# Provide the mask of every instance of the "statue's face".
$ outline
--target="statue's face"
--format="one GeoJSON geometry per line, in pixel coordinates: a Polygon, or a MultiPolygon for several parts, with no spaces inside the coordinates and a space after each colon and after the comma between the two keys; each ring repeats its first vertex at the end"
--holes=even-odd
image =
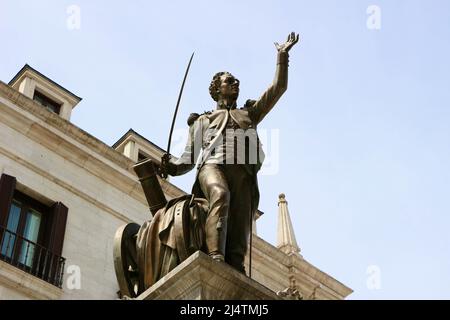
{"type": "Polygon", "coordinates": [[[220,91],[219,96],[223,98],[224,99],[230,99],[237,100],[239,93],[239,84],[240,84],[239,80],[230,74],[225,74],[220,77],[221,81],[221,86],[220,84],[219,91],[220,91]]]}

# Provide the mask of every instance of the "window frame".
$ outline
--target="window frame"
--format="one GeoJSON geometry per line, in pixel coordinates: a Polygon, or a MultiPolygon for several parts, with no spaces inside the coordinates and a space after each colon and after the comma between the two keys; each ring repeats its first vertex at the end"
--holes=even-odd
{"type": "Polygon", "coordinates": [[[41,105],[48,110],[54,113],[59,115],[61,111],[62,105],[62,103],[57,102],[46,94],[41,91],[37,89],[35,89],[33,95],[33,100],[40,104],[41,105]],[[36,100],[36,96],[38,100],[36,100]]]}
{"type": "Polygon", "coordinates": [[[143,161],[147,159],[150,159],[150,154],[149,156],[146,152],[139,148],[138,151],[138,155],[137,162],[139,162],[143,161]]]}
{"type": "Polygon", "coordinates": [[[5,255],[0,254],[0,260],[5,262],[54,285],[61,288],[63,279],[64,265],[66,260],[62,255],[65,233],[67,224],[68,208],[61,202],[55,202],[51,205],[46,205],[22,192],[16,189],[17,181],[15,177],[5,174],[1,174],[0,179],[0,240],[1,246],[3,246],[5,233],[9,232],[15,234],[16,239],[13,247],[15,251],[9,258],[7,250],[5,255]],[[38,233],[38,240],[34,242],[23,237],[28,210],[30,208],[41,213],[41,220],[38,233]],[[15,201],[19,202],[22,200],[29,204],[21,206],[19,220],[16,232],[8,231],[7,227],[7,223],[10,216],[11,206],[15,201]],[[29,261],[26,254],[22,264],[20,253],[16,257],[16,252],[23,251],[23,244],[27,242],[27,253],[30,242],[34,244],[34,250],[39,249],[39,254],[34,251],[30,266],[26,263],[29,261]]]}
{"type": "MultiPolygon", "coordinates": [[[[18,220],[17,230],[8,230],[16,235],[13,245],[13,254],[9,257],[7,252],[4,256],[0,251],[1,260],[14,262],[20,265],[22,269],[32,269],[35,263],[35,261],[29,266],[25,263],[20,262],[22,252],[22,248],[20,246],[24,244],[24,239],[34,244],[45,248],[49,248],[49,243],[47,243],[45,235],[48,229],[48,225],[50,208],[27,195],[15,189],[6,218],[5,229],[7,231],[7,223],[11,213],[11,206],[15,203],[20,204],[19,222],[18,220]],[[34,242],[26,238],[24,234],[28,213],[31,209],[41,214],[41,219],[39,227],[37,240],[34,242]]],[[[35,255],[32,259],[36,259],[35,255]]],[[[35,245],[35,251],[37,248],[35,245]]]]}

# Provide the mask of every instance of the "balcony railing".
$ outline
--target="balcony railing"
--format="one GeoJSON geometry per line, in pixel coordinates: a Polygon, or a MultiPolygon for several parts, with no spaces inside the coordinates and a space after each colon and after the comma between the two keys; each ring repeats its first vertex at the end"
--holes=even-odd
{"type": "Polygon", "coordinates": [[[65,258],[55,254],[46,248],[4,228],[3,226],[0,226],[0,260],[4,261],[30,274],[35,276],[60,288],[62,288],[64,268],[65,264],[65,258]]]}

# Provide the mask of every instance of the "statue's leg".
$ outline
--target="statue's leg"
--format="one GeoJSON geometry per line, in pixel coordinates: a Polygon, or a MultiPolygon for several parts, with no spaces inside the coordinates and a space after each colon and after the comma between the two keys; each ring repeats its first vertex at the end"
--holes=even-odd
{"type": "Polygon", "coordinates": [[[251,177],[243,165],[226,165],[225,172],[229,186],[231,199],[229,216],[225,260],[229,264],[239,271],[245,274],[244,260],[247,250],[250,232],[250,218],[252,207],[252,188],[253,186],[251,177]]]}
{"type": "Polygon", "coordinates": [[[227,222],[230,200],[230,194],[227,181],[221,166],[210,164],[206,164],[201,169],[198,176],[200,186],[205,196],[209,203],[209,209],[205,224],[206,242],[207,253],[215,259],[218,260],[224,260],[226,242],[227,226],[227,222]]]}

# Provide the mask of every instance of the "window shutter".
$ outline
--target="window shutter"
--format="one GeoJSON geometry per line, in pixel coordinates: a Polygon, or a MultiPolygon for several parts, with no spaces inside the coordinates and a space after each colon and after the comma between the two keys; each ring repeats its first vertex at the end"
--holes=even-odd
{"type": "Polygon", "coordinates": [[[2,173],[0,180],[0,226],[6,226],[8,215],[14,192],[16,185],[16,178],[2,173]]]}
{"type": "Polygon", "coordinates": [[[50,237],[49,250],[53,253],[57,255],[61,256],[62,254],[63,245],[65,232],[67,219],[68,209],[63,203],[57,202],[51,207],[52,213],[52,219],[50,233],[50,237]]]}

